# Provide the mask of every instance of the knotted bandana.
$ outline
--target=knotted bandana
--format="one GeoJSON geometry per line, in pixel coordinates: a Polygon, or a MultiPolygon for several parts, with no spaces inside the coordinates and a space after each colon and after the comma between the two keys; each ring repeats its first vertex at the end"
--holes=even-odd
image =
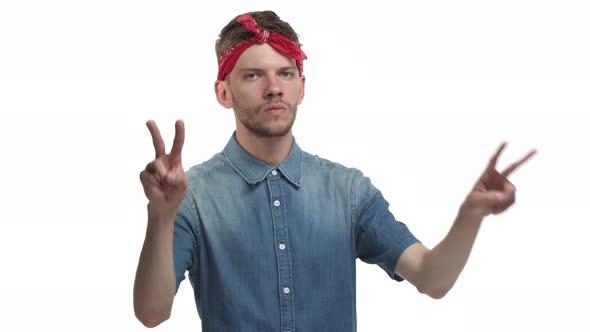
{"type": "Polygon", "coordinates": [[[254,37],[242,41],[232,47],[225,50],[222,54],[219,60],[218,80],[223,80],[232,70],[242,53],[251,46],[255,44],[262,44],[267,43],[280,53],[296,60],[296,63],[300,76],[303,71],[303,60],[308,58],[297,44],[281,34],[260,29],[260,28],[252,16],[248,14],[243,14],[236,20],[241,24],[249,31],[254,34],[254,37]]]}

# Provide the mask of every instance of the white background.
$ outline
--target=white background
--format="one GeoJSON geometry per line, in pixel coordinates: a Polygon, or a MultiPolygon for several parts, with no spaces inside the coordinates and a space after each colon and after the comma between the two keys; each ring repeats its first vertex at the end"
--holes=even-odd
{"type": "MultiPolygon", "coordinates": [[[[500,169],[535,147],[540,153],[510,177],[518,188],[517,204],[504,214],[486,219],[467,265],[453,290],[441,301],[420,294],[408,283],[393,283],[379,267],[358,262],[358,331],[516,331],[520,330],[587,331],[590,292],[587,244],[589,175],[587,114],[590,108],[590,11],[586,1],[417,1],[312,2],[244,1],[12,1],[0,3],[0,264],[0,331],[146,331],[132,311],[132,284],[146,226],[146,200],[137,175],[154,156],[145,120],[156,119],[168,144],[172,141],[174,119],[184,119],[187,131],[183,157],[185,169],[209,158],[223,148],[234,128],[233,114],[217,104],[212,89],[217,70],[213,44],[220,30],[233,17],[248,10],[273,9],[296,29],[309,59],[305,62],[306,94],[294,129],[299,145],[307,151],[363,171],[382,190],[393,211],[428,246],[433,248],[449,229],[460,203],[501,141],[510,142],[500,161],[500,169]]],[[[170,320],[156,328],[160,331],[201,331],[189,282],[184,281],[179,290],[170,320]]]]}

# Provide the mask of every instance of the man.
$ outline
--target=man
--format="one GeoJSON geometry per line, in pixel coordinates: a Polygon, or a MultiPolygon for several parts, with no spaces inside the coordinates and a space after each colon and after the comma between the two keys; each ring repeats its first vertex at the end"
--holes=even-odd
{"type": "Polygon", "coordinates": [[[355,258],[380,266],[395,280],[407,280],[421,292],[435,298],[442,298],[454,284],[466,262],[483,217],[505,211],[514,201],[515,187],[505,178],[534,154],[534,150],[501,173],[494,168],[504,143],[493,156],[486,170],[466,198],[448,235],[432,250],[425,247],[388,211],[388,204],[379,191],[361,172],[306,153],[295,142],[291,129],[304,96],[303,54],[294,30],[271,11],[240,15],[222,30],[216,46],[219,63],[219,73],[215,86],[216,97],[222,106],[233,109],[236,120],[236,131],[222,152],[203,164],[193,167],[185,174],[182,167],[181,154],[184,138],[184,123],[178,120],[172,149],[168,155],[155,122],[147,121],[157,156],[140,175],[145,193],[149,200],[147,232],[137,271],[134,292],[134,307],[137,318],[150,328],[168,319],[175,294],[187,270],[193,287],[197,307],[204,331],[356,331],[355,282],[355,258]]]}

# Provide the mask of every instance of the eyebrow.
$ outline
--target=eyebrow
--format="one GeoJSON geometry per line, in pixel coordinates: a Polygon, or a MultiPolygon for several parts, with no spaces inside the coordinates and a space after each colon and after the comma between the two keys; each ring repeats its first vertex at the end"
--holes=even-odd
{"type": "MultiPolygon", "coordinates": [[[[260,68],[254,67],[244,67],[246,68],[242,68],[238,71],[243,72],[251,71],[256,72],[263,72],[264,70],[260,68]]],[[[279,71],[294,70],[298,69],[295,67],[297,66],[285,66],[279,68],[279,71]]]]}

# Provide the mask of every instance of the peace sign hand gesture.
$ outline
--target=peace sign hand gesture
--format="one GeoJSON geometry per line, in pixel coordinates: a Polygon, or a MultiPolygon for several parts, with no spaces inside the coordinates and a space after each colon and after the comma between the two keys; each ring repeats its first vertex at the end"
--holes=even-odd
{"type": "Polygon", "coordinates": [[[145,170],[140,173],[140,178],[146,196],[149,200],[148,209],[159,217],[174,220],[178,208],[185,194],[187,187],[187,182],[181,160],[181,155],[185,134],[183,120],[178,120],[175,124],[175,135],[173,145],[169,154],[165,154],[165,146],[157,126],[154,121],[150,120],[146,124],[151,134],[155,151],[155,160],[147,164],[145,170]]]}
{"type": "Polygon", "coordinates": [[[495,154],[492,157],[485,171],[476,183],[474,187],[467,197],[461,208],[464,213],[482,218],[490,214],[498,214],[504,211],[515,202],[515,186],[507,179],[508,175],[518,168],[535,154],[536,150],[532,150],[519,160],[513,163],[501,173],[496,170],[496,164],[500,154],[505,147],[507,143],[502,143],[495,154]]]}

